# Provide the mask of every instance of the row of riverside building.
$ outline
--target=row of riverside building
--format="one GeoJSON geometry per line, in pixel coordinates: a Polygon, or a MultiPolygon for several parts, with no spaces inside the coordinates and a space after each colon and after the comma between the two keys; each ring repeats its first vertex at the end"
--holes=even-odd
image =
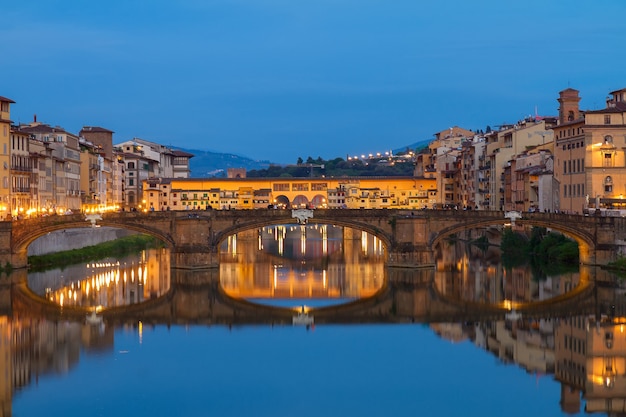
{"type": "Polygon", "coordinates": [[[412,177],[282,178],[246,178],[245,170],[230,169],[228,178],[190,178],[189,160],[194,155],[137,138],[113,146],[113,131],[99,127],[84,126],[76,136],[60,128],[37,122],[15,125],[10,120],[11,99],[0,97],[0,163],[4,170],[0,187],[0,219],[7,219],[36,214],[117,210],[181,210],[278,208],[289,207],[333,208],[393,208],[412,209],[453,208],[457,209],[581,213],[595,209],[626,211],[626,202],[622,199],[626,193],[626,88],[611,92],[604,109],[584,111],[579,108],[580,98],[578,90],[567,88],[558,94],[558,116],[540,117],[536,115],[483,133],[455,127],[437,133],[426,149],[414,155],[415,170],[412,177]]]}
{"type": "Polygon", "coordinates": [[[15,125],[11,120],[10,111],[13,100],[0,96],[0,208],[0,220],[16,219],[30,216],[76,212],[100,212],[115,210],[140,208],[142,200],[142,181],[154,176],[175,177],[189,177],[189,159],[194,155],[137,138],[113,146],[113,131],[99,127],[84,126],[78,134],[71,133],[60,127],[37,122],[36,115],[31,123],[15,125]]]}
{"type": "Polygon", "coordinates": [[[575,214],[597,209],[618,212],[626,208],[626,99],[626,88],[611,92],[603,109],[584,111],[579,108],[579,91],[569,88],[560,92],[558,98],[558,117],[529,117],[514,124],[501,126],[496,130],[478,134],[457,127],[438,133],[428,149],[417,156],[416,175],[436,178],[438,203],[444,206],[464,207],[484,210],[560,212],[575,214]]]}

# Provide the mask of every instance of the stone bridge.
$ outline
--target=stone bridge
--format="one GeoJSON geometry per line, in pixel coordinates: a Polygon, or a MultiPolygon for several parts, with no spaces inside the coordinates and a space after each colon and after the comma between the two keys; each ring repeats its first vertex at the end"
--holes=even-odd
{"type": "MultiPolygon", "coordinates": [[[[219,245],[229,235],[241,231],[270,225],[299,223],[292,210],[209,210],[208,211],[130,212],[104,214],[92,222],[83,215],[53,216],[9,222],[0,222],[0,266],[9,264],[15,269],[26,268],[28,246],[36,239],[50,232],[66,229],[105,226],[131,230],[152,235],[164,242],[172,254],[171,265],[175,268],[208,268],[217,266],[219,245]]],[[[426,210],[415,211],[399,210],[320,210],[309,211],[306,221],[310,224],[318,223],[349,227],[369,232],[381,239],[386,246],[389,258],[389,265],[426,266],[434,264],[433,250],[445,239],[467,230],[495,227],[500,228],[510,221],[503,212],[486,211],[426,210]]],[[[521,218],[515,218],[513,224],[551,228],[576,240],[579,246],[581,263],[588,265],[604,265],[616,259],[626,245],[626,219],[618,217],[594,217],[548,213],[523,213],[521,218]]]]}
{"type": "MultiPolygon", "coordinates": [[[[96,222],[87,221],[84,215],[53,216],[9,222],[0,222],[0,266],[10,264],[14,269],[25,268],[27,264],[27,250],[30,243],[47,233],[64,229],[106,226],[131,230],[151,235],[163,241],[172,253],[171,265],[175,268],[208,268],[217,266],[219,244],[229,235],[240,231],[278,224],[298,223],[291,210],[264,210],[257,210],[141,212],[130,212],[103,214],[96,222]]],[[[400,210],[344,210],[319,209],[308,213],[313,216],[305,220],[310,224],[318,223],[349,227],[369,232],[381,239],[387,248],[389,266],[426,266],[434,264],[433,250],[445,239],[467,230],[495,227],[500,228],[511,221],[501,212],[485,211],[427,210],[414,211],[400,210]]],[[[548,213],[523,213],[522,217],[514,220],[515,225],[546,227],[563,233],[576,240],[579,245],[581,263],[588,265],[603,265],[616,259],[626,243],[626,219],[615,217],[594,217],[548,213]]]]}
{"type": "MultiPolygon", "coordinates": [[[[466,301],[448,297],[438,291],[433,278],[435,273],[432,268],[390,268],[382,289],[373,296],[344,304],[312,309],[309,314],[313,316],[316,324],[339,323],[397,323],[401,322],[450,323],[504,320],[511,307],[503,305],[466,301]]],[[[102,310],[101,315],[107,324],[135,323],[139,321],[149,324],[220,324],[224,325],[253,324],[291,325],[297,310],[252,303],[229,297],[222,289],[219,283],[218,271],[214,269],[172,269],[170,290],[162,297],[131,305],[102,310]]],[[[611,314],[611,306],[616,302],[611,288],[603,287],[581,277],[581,283],[571,291],[548,300],[532,302],[518,303],[513,307],[526,319],[565,317],[573,315],[592,315],[611,314]]],[[[5,300],[6,314],[16,314],[21,317],[43,317],[52,320],[84,321],[88,310],[84,308],[57,305],[32,293],[26,283],[27,271],[23,269],[14,272],[17,278],[12,285],[0,285],[0,300],[5,300]]],[[[596,276],[596,271],[590,271],[583,276],[596,276]]]]}

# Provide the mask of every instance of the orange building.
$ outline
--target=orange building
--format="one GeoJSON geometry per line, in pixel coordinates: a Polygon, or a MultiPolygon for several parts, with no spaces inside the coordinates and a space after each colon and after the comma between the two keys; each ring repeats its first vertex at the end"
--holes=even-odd
{"type": "Polygon", "coordinates": [[[384,208],[417,209],[432,208],[436,202],[436,180],[432,178],[394,177],[349,177],[347,178],[210,178],[151,178],[144,180],[143,195],[141,210],[184,210],[277,208],[368,208],[377,209],[384,208]]]}

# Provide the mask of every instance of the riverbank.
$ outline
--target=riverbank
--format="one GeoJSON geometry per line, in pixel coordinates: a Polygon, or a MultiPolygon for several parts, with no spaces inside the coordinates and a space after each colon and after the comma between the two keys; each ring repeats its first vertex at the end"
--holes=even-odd
{"type": "Polygon", "coordinates": [[[119,239],[128,236],[136,234],[136,232],[124,229],[107,227],[100,227],[96,228],[84,228],[70,229],[52,232],[40,237],[31,243],[28,248],[28,256],[34,256],[77,249],[119,239]]]}
{"type": "Polygon", "coordinates": [[[162,244],[159,240],[151,236],[145,235],[135,234],[114,240],[80,248],[41,255],[29,256],[28,259],[29,270],[34,271],[43,271],[54,268],[61,268],[78,263],[91,261],[95,261],[109,257],[121,257],[148,248],[160,247],[162,244]]]}

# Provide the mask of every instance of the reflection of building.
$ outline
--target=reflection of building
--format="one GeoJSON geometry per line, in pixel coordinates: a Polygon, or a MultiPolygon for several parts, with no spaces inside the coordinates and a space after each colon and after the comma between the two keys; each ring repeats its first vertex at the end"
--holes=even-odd
{"type": "Polygon", "coordinates": [[[520,320],[512,321],[506,320],[477,325],[476,332],[481,334],[480,339],[484,344],[484,348],[492,353],[505,363],[516,363],[530,372],[544,374],[553,372],[555,364],[554,340],[551,320],[520,320]]]}
{"type": "Polygon", "coordinates": [[[113,345],[114,328],[98,329],[90,325],[73,322],[55,322],[27,317],[19,317],[16,313],[10,319],[6,316],[0,316],[0,417],[12,416],[12,399],[13,393],[35,381],[40,377],[52,373],[66,374],[78,363],[82,347],[98,346],[110,349],[113,345]],[[88,333],[92,337],[84,337],[88,333]]]}
{"type": "Polygon", "coordinates": [[[556,327],[555,334],[557,353],[556,379],[562,383],[562,396],[561,403],[564,410],[573,413],[580,412],[581,392],[586,402],[585,412],[624,412],[626,405],[626,319],[602,317],[598,319],[594,317],[577,316],[561,320],[556,327]]]}
{"type": "Polygon", "coordinates": [[[12,383],[13,373],[11,353],[11,326],[7,316],[0,316],[0,401],[0,416],[11,416],[12,402],[12,383]]]}
{"type": "Polygon", "coordinates": [[[433,331],[441,337],[446,340],[456,343],[461,342],[468,339],[468,329],[464,327],[463,323],[434,323],[430,325],[430,326],[433,331]]]}
{"type": "Polygon", "coordinates": [[[43,277],[48,280],[32,288],[50,300],[61,305],[70,305],[86,307],[98,307],[108,308],[133,304],[159,297],[167,292],[170,286],[170,261],[169,252],[165,249],[148,249],[141,252],[138,259],[134,256],[124,259],[120,262],[93,262],[85,265],[77,265],[64,278],[62,270],[58,275],[52,275],[49,270],[43,277]]]}
{"type": "Polygon", "coordinates": [[[351,229],[325,225],[291,226],[266,227],[257,231],[248,231],[232,236],[224,242],[220,263],[220,277],[221,285],[230,296],[241,298],[358,298],[369,297],[381,288],[384,277],[384,249],[380,240],[369,234],[355,231],[351,229]]]}

